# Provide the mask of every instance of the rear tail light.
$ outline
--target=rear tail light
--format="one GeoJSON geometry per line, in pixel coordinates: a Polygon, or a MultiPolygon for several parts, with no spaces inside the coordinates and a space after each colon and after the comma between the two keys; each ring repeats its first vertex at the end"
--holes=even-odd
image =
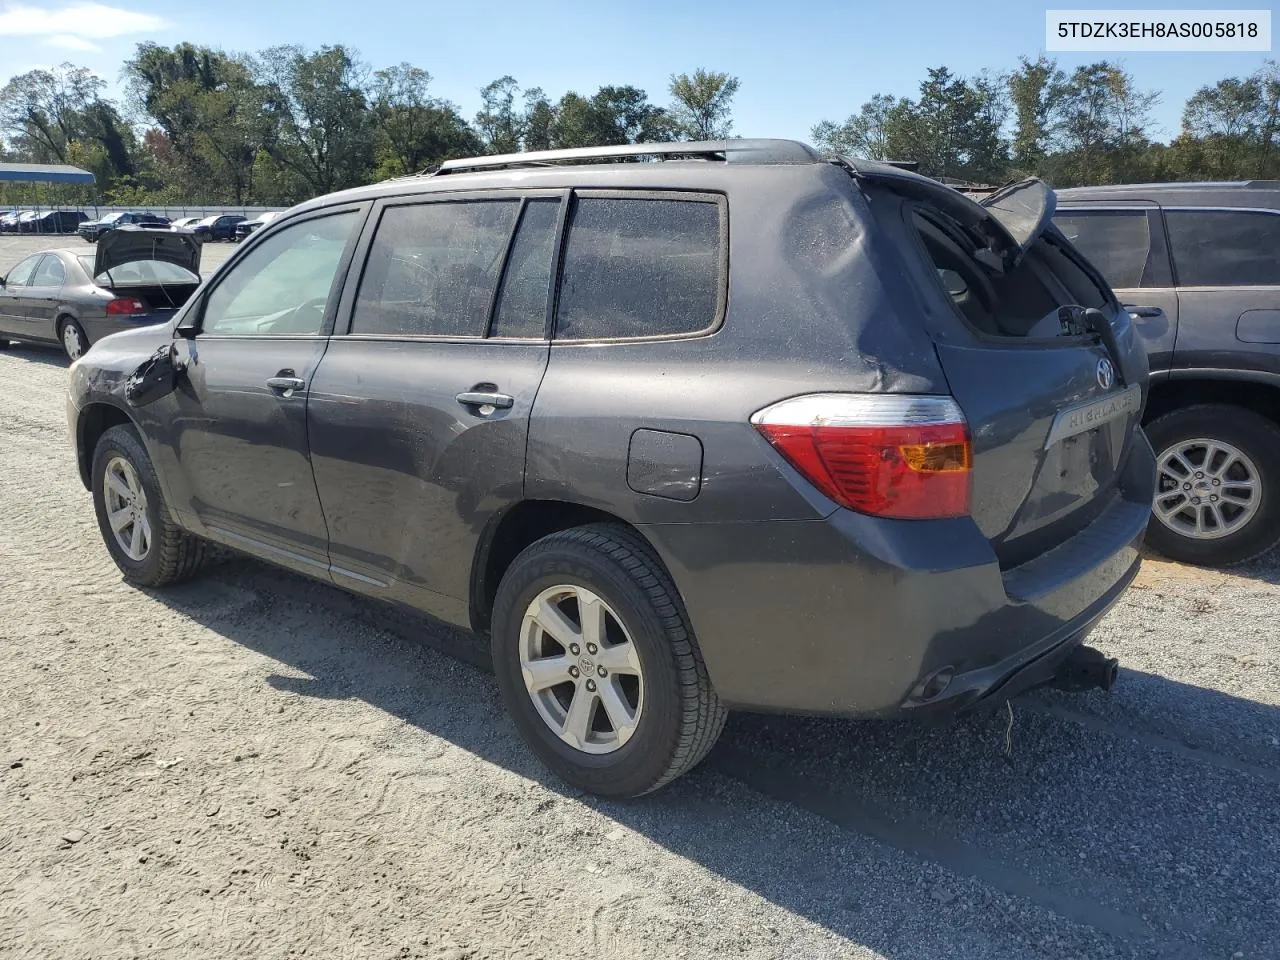
{"type": "Polygon", "coordinates": [[[847,394],[812,394],[785,400],[757,412],[750,420],[764,437],[821,492],[842,506],[861,512],[884,517],[918,519],[962,516],[968,514],[972,450],[964,415],[951,397],[935,396],[847,394]]]}
{"type": "Polygon", "coordinates": [[[147,311],[146,305],[138,298],[122,297],[113,299],[106,304],[106,313],[112,316],[145,314],[147,311]]]}

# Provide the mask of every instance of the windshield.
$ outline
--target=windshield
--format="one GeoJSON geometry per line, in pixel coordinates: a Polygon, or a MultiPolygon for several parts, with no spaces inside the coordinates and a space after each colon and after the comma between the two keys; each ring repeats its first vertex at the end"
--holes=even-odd
{"type": "Polygon", "coordinates": [[[115,222],[126,215],[124,212],[117,212],[106,215],[102,218],[100,222],[107,223],[115,222]]]}
{"type": "MultiPolygon", "coordinates": [[[[141,260],[122,264],[94,277],[95,284],[117,287],[153,285],[178,283],[183,284],[200,283],[200,278],[184,268],[168,262],[152,260],[141,260]]],[[[78,259],[88,273],[92,275],[94,264],[94,257],[81,255],[78,259]]]]}
{"type": "Polygon", "coordinates": [[[219,219],[219,215],[212,215],[198,221],[199,224],[206,225],[212,225],[219,219]]]}

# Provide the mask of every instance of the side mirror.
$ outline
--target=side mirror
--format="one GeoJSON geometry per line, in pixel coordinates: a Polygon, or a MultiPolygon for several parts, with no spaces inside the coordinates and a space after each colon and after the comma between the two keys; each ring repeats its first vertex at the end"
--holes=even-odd
{"type": "Polygon", "coordinates": [[[2,276],[0,276],[0,288],[2,288],[6,286],[6,278],[2,276]]]}

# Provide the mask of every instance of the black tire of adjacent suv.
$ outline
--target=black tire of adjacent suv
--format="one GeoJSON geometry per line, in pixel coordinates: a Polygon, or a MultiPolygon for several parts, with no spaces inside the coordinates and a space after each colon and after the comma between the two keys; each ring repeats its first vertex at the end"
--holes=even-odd
{"type": "Polygon", "coordinates": [[[654,791],[699,763],[715,743],[727,715],[711,687],[697,643],[675,587],[652,549],[622,527],[597,523],[549,535],[524,550],[511,565],[498,588],[492,624],[492,650],[495,672],[507,711],[541,760],[562,779],[580,788],[608,797],[627,798],[654,791]],[[562,584],[583,586],[597,594],[618,614],[637,649],[644,673],[644,699],[636,731],[625,744],[611,753],[596,755],[582,753],[560,739],[537,712],[523,679],[518,649],[521,625],[527,606],[544,590],[562,584]]]}
{"type": "Polygon", "coordinates": [[[208,549],[207,542],[183,531],[171,517],[150,459],[134,427],[121,425],[111,428],[100,439],[95,449],[92,467],[92,489],[94,506],[103,539],[110,554],[128,582],[141,586],[156,587],[188,579],[203,566],[208,549]],[[105,490],[107,465],[118,456],[126,460],[136,473],[146,496],[146,513],[152,535],[149,548],[141,560],[131,559],[118,542],[108,516],[105,490]]]}
{"type": "Polygon", "coordinates": [[[1240,450],[1256,467],[1261,488],[1260,504],[1254,516],[1237,531],[1217,539],[1195,539],[1172,530],[1153,515],[1147,530],[1147,544],[1167,558],[1193,564],[1211,566],[1243,562],[1255,558],[1280,544],[1280,428],[1273,422],[1247,409],[1221,404],[1200,404],[1173,411],[1160,416],[1144,428],[1157,456],[1181,443],[1196,439],[1220,440],[1240,450]]]}

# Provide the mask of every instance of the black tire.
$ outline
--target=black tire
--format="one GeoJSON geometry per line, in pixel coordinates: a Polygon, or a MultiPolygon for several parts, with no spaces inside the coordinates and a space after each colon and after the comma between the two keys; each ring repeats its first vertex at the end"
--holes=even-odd
{"type": "Polygon", "coordinates": [[[73,361],[86,352],[90,345],[88,338],[82,326],[74,318],[64,317],[58,321],[57,331],[60,343],[68,359],[73,361]],[[73,348],[67,343],[68,331],[72,331],[80,344],[79,353],[73,352],[73,348]]]}
{"type": "Polygon", "coordinates": [[[153,466],[139,437],[132,426],[123,425],[110,428],[99,440],[94,453],[92,469],[92,495],[100,530],[106,547],[127,581],[141,586],[158,587],[188,579],[202,568],[209,550],[206,541],[190,534],[176,524],[164,500],[153,466]],[[146,495],[146,513],[152,534],[148,550],[141,560],[132,559],[118,543],[107,516],[105,493],[105,476],[107,465],[116,457],[124,457],[136,472],[146,495]]]}
{"type": "Polygon", "coordinates": [[[1224,441],[1240,450],[1257,468],[1261,489],[1261,498],[1256,514],[1236,531],[1217,539],[1195,539],[1171,529],[1154,516],[1148,525],[1146,541],[1151,548],[1171,559],[1196,565],[1215,566],[1244,562],[1256,558],[1280,544],[1280,425],[1246,408],[1222,404],[1201,404],[1166,413],[1144,427],[1157,456],[1180,443],[1199,438],[1224,441]]]}
{"type": "Polygon", "coordinates": [[[623,526],[594,524],[549,535],[525,549],[509,567],[498,589],[492,624],[492,650],[495,672],[506,707],[523,737],[546,766],[571,785],[605,797],[632,798],[657,789],[696,766],[714,745],[728,715],[712,688],[688,618],[671,579],[650,547],[623,526]],[[581,586],[595,592],[614,610],[633,640],[644,676],[644,703],[634,735],[612,753],[594,754],[581,751],[562,740],[540,716],[524,684],[519,658],[520,626],[529,604],[544,590],[562,584],[581,586]]]}

